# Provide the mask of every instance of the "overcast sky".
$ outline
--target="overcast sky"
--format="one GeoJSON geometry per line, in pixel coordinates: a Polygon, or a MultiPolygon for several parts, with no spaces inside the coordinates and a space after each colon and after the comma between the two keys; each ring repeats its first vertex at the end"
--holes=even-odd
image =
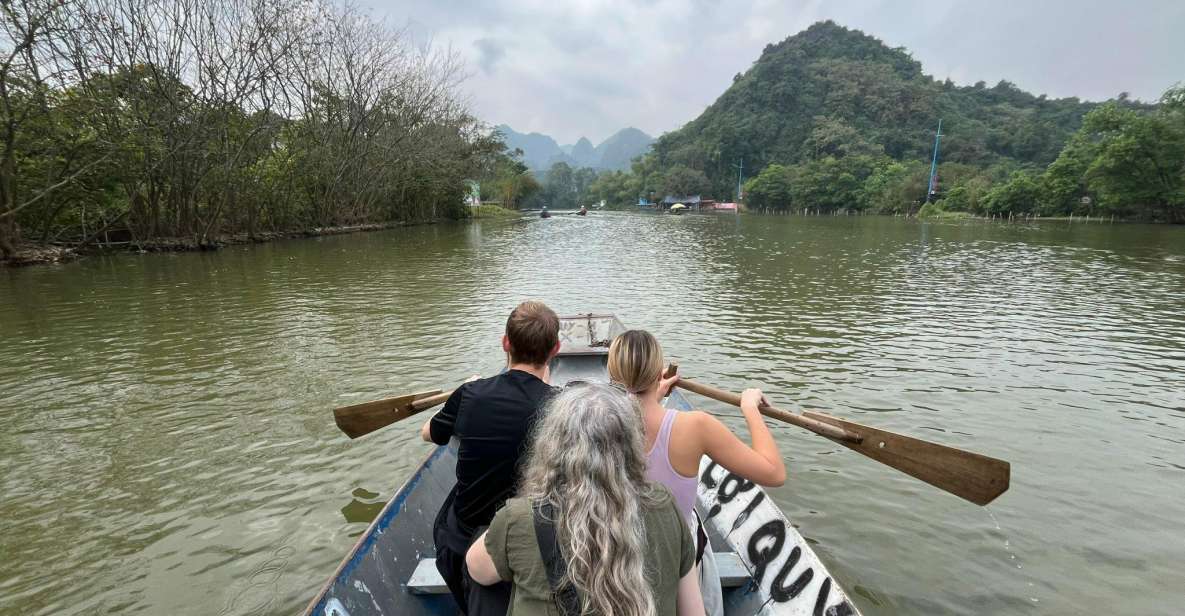
{"type": "Polygon", "coordinates": [[[677,128],[696,116],[729,86],[734,75],[747,69],[767,43],[780,41],[825,18],[910,50],[928,74],[965,84],[1006,79],[1031,92],[1098,100],[1126,91],[1136,98],[1153,101],[1171,84],[1185,80],[1185,0],[1142,1],[902,0],[683,0],[406,0],[395,2],[364,0],[376,15],[396,25],[409,25],[419,38],[432,39],[434,46],[450,46],[465,58],[470,76],[463,85],[477,114],[491,124],[506,123],[521,132],[540,131],[568,144],[585,135],[595,144],[622,127],[635,126],[655,136],[677,128]]]}

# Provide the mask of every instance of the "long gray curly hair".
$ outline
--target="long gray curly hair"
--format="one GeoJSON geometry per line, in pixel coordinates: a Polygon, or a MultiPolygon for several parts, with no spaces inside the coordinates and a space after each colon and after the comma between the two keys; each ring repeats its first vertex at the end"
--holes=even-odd
{"type": "Polygon", "coordinates": [[[569,386],[550,401],[535,431],[519,492],[533,504],[550,503],[554,510],[557,538],[567,566],[564,582],[574,587],[581,598],[581,614],[604,616],[654,616],[656,609],[652,592],[638,592],[638,582],[647,578],[643,567],[646,542],[642,511],[659,503],[663,493],[645,477],[646,464],[640,411],[635,400],[623,392],[607,385],[590,383],[569,386]]]}

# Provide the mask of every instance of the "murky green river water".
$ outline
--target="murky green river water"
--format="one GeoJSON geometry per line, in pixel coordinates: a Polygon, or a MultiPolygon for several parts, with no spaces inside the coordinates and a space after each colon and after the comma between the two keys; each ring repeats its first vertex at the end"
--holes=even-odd
{"type": "MultiPolygon", "coordinates": [[[[473,372],[495,370],[501,359],[498,338],[506,312],[522,298],[542,298],[562,313],[609,312],[656,333],[687,375],[730,388],[759,385],[784,407],[814,409],[1011,460],[1012,490],[984,510],[791,426],[773,427],[789,462],[790,480],[772,493],[866,614],[1181,614],[1185,567],[1185,229],[1147,226],[932,224],[882,218],[595,216],[444,225],[228,249],[215,254],[120,256],[0,273],[0,614],[287,614],[301,609],[379,508],[426,452],[413,420],[352,443],[333,426],[331,407],[401,392],[451,386],[473,372]]],[[[731,410],[697,399],[724,417],[731,410]]]]}

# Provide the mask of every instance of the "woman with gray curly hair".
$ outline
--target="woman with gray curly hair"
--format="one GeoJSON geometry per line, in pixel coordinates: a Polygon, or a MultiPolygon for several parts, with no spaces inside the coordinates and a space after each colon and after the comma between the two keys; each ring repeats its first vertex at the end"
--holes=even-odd
{"type": "Polygon", "coordinates": [[[551,400],[535,430],[518,497],[509,500],[495,516],[488,530],[469,549],[466,560],[470,577],[484,585],[510,580],[514,587],[510,616],[704,616],[703,602],[693,570],[694,544],[687,526],[668,489],[647,479],[638,404],[621,389],[602,384],[571,384],[551,400]]]}

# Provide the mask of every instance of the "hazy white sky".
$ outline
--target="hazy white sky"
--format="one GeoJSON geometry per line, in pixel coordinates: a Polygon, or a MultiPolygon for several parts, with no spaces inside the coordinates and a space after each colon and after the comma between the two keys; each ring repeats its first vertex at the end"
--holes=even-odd
{"type": "Polygon", "coordinates": [[[1126,91],[1136,98],[1154,100],[1173,83],[1185,80],[1185,0],[1109,1],[833,0],[683,0],[408,0],[397,2],[363,0],[376,15],[398,25],[406,24],[436,46],[450,46],[466,59],[470,75],[464,86],[479,117],[493,124],[506,123],[521,132],[542,131],[567,144],[587,135],[595,144],[620,128],[633,125],[655,136],[690,121],[728,87],[734,75],[747,69],[768,43],[780,41],[819,20],[830,19],[910,50],[928,74],[965,84],[1006,79],[1031,92],[1098,100],[1126,91]]]}

